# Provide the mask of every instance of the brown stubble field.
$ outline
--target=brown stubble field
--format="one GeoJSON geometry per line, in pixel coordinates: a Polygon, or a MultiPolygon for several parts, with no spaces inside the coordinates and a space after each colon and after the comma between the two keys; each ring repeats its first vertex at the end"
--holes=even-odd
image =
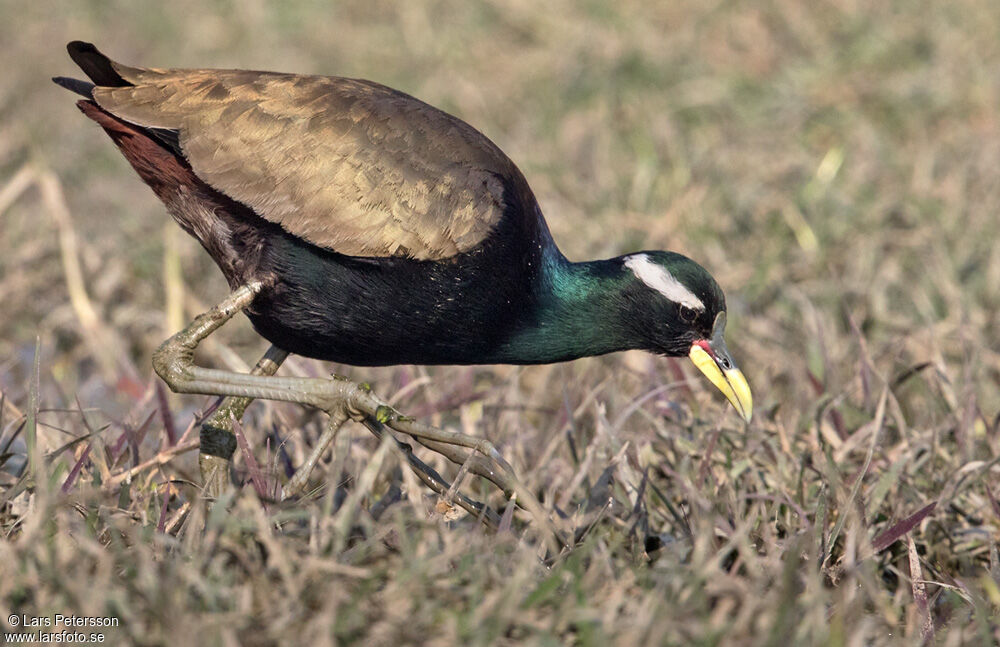
{"type": "MultiPolygon", "coordinates": [[[[993,0],[733,3],[678,2],[304,3],[28,3],[0,0],[0,392],[0,628],[12,632],[7,616],[117,616],[121,625],[104,631],[111,644],[557,644],[795,645],[990,644],[1000,640],[1000,343],[1000,9],[993,0]],[[753,387],[757,411],[749,429],[688,362],[627,353],[552,366],[358,369],[295,359],[280,370],[287,375],[345,374],[368,383],[408,415],[492,439],[554,518],[580,540],[566,555],[549,556],[530,514],[518,511],[499,534],[468,517],[442,518],[436,497],[416,483],[395,451],[356,426],[340,437],[307,498],[277,504],[251,477],[272,485],[301,460],[323,426],[320,415],[294,406],[256,402],[245,417],[232,498],[201,516],[192,422],[213,400],[158,391],[149,356],[165,337],[226,294],[225,282],[205,253],[179,230],[103,134],[48,77],[77,74],[63,47],[71,39],[90,40],[118,60],[153,66],[271,69],[369,78],[403,90],[462,117],[496,141],[523,169],[563,250],[574,260],[663,247],[686,253],[710,269],[728,293],[730,347],[753,387]]],[[[266,347],[243,319],[226,327],[199,355],[206,365],[245,370],[266,347]]],[[[503,511],[505,500],[484,482],[469,480],[463,490],[503,511]]],[[[447,476],[457,470],[431,453],[420,454],[447,476]]]]}

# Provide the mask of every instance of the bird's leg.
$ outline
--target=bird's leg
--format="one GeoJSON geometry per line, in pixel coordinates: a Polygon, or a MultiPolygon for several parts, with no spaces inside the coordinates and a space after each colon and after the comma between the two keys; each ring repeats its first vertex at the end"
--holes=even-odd
{"type": "Polygon", "coordinates": [[[349,417],[345,409],[338,409],[330,413],[326,427],[303,464],[296,470],[283,492],[283,499],[298,494],[305,488],[310,474],[325,452],[335,439],[337,434],[349,417]]]}
{"type": "MultiPolygon", "coordinates": [[[[245,374],[200,367],[193,363],[194,350],[201,341],[252,302],[263,286],[258,282],[238,287],[229,297],[212,309],[196,317],[192,323],[163,343],[153,355],[153,366],[159,376],[176,392],[267,399],[293,402],[314,406],[329,413],[345,408],[350,417],[358,419],[368,416],[420,441],[463,447],[481,453],[492,465],[482,473],[473,465],[472,471],[491,480],[499,487],[506,489],[505,478],[513,478],[513,471],[488,440],[432,428],[401,415],[371,393],[370,389],[344,379],[329,379],[285,377],[245,374]]],[[[464,463],[464,457],[457,464],[464,463]]]]}
{"type": "MultiPolygon", "coordinates": [[[[240,421],[252,398],[246,397],[229,397],[224,399],[210,416],[201,424],[200,437],[199,464],[202,480],[204,497],[215,500],[224,493],[228,479],[230,462],[236,447],[236,441],[234,431],[234,421],[240,421]]],[[[271,345],[258,362],[250,374],[268,376],[273,375],[287,357],[288,352],[271,345]]]]}
{"type": "MultiPolygon", "coordinates": [[[[244,374],[200,367],[193,363],[195,349],[201,341],[250,304],[264,286],[259,282],[252,282],[240,287],[213,309],[196,317],[187,327],[167,340],[153,355],[154,369],[173,391],[180,393],[195,393],[243,398],[255,398],[294,402],[314,406],[325,411],[335,419],[350,417],[356,419],[377,422],[414,439],[459,465],[468,464],[468,470],[489,480],[506,492],[517,492],[520,501],[533,501],[534,497],[519,484],[512,469],[490,442],[483,439],[433,428],[401,415],[371,393],[370,389],[343,379],[323,379],[244,374]],[[480,455],[471,460],[458,447],[469,449],[480,455]]],[[[328,427],[323,440],[328,443],[340,423],[328,427]]],[[[299,478],[293,477],[295,486],[301,486],[308,473],[299,478]]],[[[531,512],[537,517],[542,512],[540,506],[530,506],[531,512]]],[[[424,472],[421,477],[426,482],[436,478],[424,472]]],[[[317,449],[325,449],[320,442],[317,449]]]]}
{"type": "MultiPolygon", "coordinates": [[[[224,399],[215,410],[201,425],[201,448],[199,460],[206,498],[217,499],[225,490],[229,472],[229,465],[236,446],[232,421],[240,421],[252,399],[247,397],[230,397],[224,399]]],[[[499,524],[499,519],[493,510],[481,503],[455,492],[459,479],[450,484],[429,466],[414,455],[410,446],[397,440],[397,444],[414,472],[429,488],[452,499],[471,514],[482,517],[484,522],[495,530],[499,524]]],[[[330,418],[325,430],[303,465],[297,470],[283,491],[285,497],[299,493],[304,487],[311,471],[334,439],[346,418],[339,416],[330,418]]],[[[250,373],[256,375],[273,375],[287,357],[288,352],[271,345],[250,373]]],[[[377,438],[381,438],[386,429],[374,419],[366,418],[365,425],[377,438]]],[[[470,453],[466,463],[479,456],[470,453]]],[[[457,456],[447,456],[454,461],[458,460],[457,456]]]]}

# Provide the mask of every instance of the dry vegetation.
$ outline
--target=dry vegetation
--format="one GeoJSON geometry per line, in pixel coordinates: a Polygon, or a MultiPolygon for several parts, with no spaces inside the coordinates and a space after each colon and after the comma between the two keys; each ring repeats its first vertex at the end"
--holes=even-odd
{"type": "MultiPolygon", "coordinates": [[[[1000,13],[994,0],[725,3],[700,2],[359,2],[331,8],[322,3],[28,3],[0,0],[0,46],[4,63],[0,116],[0,614],[76,614],[121,618],[106,634],[111,644],[704,644],[846,645],[991,644],[1000,638],[1000,485],[1000,291],[1000,13]],[[92,40],[118,59],[152,65],[264,68],[359,76],[397,86],[465,118],[500,144],[525,171],[565,252],[578,259],[654,247],[682,250],[710,267],[730,297],[729,342],[755,390],[757,413],[748,431],[711,387],[684,363],[629,353],[554,366],[358,369],[297,360],[282,368],[285,374],[322,375],[332,370],[366,381],[412,416],[490,438],[580,544],[549,561],[529,515],[518,512],[508,530],[492,534],[471,518],[443,519],[397,455],[357,426],[341,437],[308,498],[279,504],[257,495],[301,460],[322,425],[316,413],[274,403],[253,404],[242,426],[249,449],[236,457],[236,493],[199,523],[194,423],[210,400],[161,393],[149,367],[150,353],[169,331],[225,294],[224,283],[206,255],[177,229],[106,138],[47,77],[75,72],[62,47],[72,37],[92,40]]],[[[266,347],[243,320],[224,329],[201,357],[204,363],[238,369],[266,347]]],[[[464,488],[503,511],[504,501],[481,481],[464,488]]],[[[441,472],[455,469],[423,453],[441,472]]]]}

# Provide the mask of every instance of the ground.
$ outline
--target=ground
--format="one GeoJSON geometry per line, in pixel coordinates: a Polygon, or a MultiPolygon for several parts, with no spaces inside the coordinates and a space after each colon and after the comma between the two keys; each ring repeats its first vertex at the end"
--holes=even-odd
{"type": "MultiPolygon", "coordinates": [[[[97,629],[110,644],[555,644],[798,645],[989,644],[1000,641],[1000,492],[1000,291],[1000,11],[993,0],[858,2],[536,2],[164,3],[0,1],[0,48],[4,60],[0,129],[0,627],[63,615],[118,619],[118,626],[97,629]],[[90,40],[118,60],[153,66],[271,69],[363,77],[402,89],[464,118],[491,137],[525,171],[561,248],[575,261],[652,248],[682,251],[709,268],[726,291],[729,307],[728,343],[753,388],[757,408],[750,428],[688,363],[629,352],[554,366],[359,369],[295,359],[281,370],[288,375],[345,374],[368,383],[408,415],[491,439],[553,516],[579,540],[565,555],[548,555],[535,520],[518,511],[500,533],[451,513],[401,465],[400,454],[354,425],[322,465],[310,497],[278,504],[268,496],[315,441],[323,418],[296,406],[255,403],[243,423],[232,498],[201,516],[192,426],[211,398],[167,394],[152,374],[149,357],[161,340],[227,293],[222,277],[196,243],[180,232],[111,144],[48,77],[77,74],[63,47],[71,39],[90,40]]],[[[266,347],[243,319],[224,328],[199,356],[206,365],[245,369],[266,347]]],[[[504,512],[506,500],[484,482],[469,480],[463,490],[504,512]]],[[[450,477],[456,469],[426,451],[420,455],[450,477]]]]}

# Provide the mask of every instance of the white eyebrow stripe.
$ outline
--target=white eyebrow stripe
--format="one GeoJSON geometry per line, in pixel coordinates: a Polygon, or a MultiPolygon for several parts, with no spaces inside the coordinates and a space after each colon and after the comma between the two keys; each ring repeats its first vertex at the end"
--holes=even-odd
{"type": "Polygon", "coordinates": [[[624,263],[644,284],[660,293],[669,300],[697,310],[705,310],[705,305],[700,299],[678,280],[664,267],[654,262],[645,254],[635,254],[627,258],[624,263]]]}

